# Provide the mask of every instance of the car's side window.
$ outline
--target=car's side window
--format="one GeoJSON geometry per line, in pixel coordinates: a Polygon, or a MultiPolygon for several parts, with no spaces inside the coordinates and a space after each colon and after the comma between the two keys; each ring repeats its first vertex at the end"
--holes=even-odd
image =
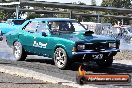
{"type": "Polygon", "coordinates": [[[39,22],[37,29],[37,31],[35,32],[39,33],[46,32],[44,33],[49,34],[49,30],[46,26],[48,25],[44,22],[39,22]]]}
{"type": "Polygon", "coordinates": [[[74,31],[74,27],[71,22],[67,21],[49,21],[48,24],[50,30],[54,32],[59,31],[63,32],[64,31],[74,31]]]}
{"type": "Polygon", "coordinates": [[[25,27],[25,31],[32,33],[36,32],[37,26],[38,26],[38,22],[31,22],[25,27]]]}

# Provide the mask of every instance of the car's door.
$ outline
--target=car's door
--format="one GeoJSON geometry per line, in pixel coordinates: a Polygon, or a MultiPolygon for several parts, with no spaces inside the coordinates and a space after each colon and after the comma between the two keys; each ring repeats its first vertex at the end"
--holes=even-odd
{"type": "Polygon", "coordinates": [[[23,31],[21,32],[24,32],[19,35],[19,38],[25,50],[29,52],[34,53],[34,48],[33,43],[34,45],[34,40],[36,37],[35,32],[36,34],[36,29],[38,25],[38,22],[36,21],[30,21],[24,28],[23,26],[23,31]]]}
{"type": "Polygon", "coordinates": [[[51,38],[49,30],[48,25],[43,21],[44,22],[39,22],[38,28],[37,29],[37,33],[38,33],[36,38],[34,42],[34,43],[36,46],[34,50],[37,54],[42,55],[48,57],[50,57],[52,51],[51,50],[52,46],[50,45],[53,43],[49,42],[49,38],[50,40],[51,38]],[[46,35],[45,37],[44,34],[41,33],[45,33],[46,35]]]}

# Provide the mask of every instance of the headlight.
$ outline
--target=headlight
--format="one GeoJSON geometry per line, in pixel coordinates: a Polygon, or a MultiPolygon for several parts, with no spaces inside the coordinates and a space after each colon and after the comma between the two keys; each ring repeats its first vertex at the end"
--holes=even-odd
{"type": "Polygon", "coordinates": [[[85,49],[85,45],[78,45],[77,48],[79,50],[84,50],[85,49]]]}
{"type": "Polygon", "coordinates": [[[112,48],[116,48],[116,43],[109,43],[109,47],[112,48]]]}

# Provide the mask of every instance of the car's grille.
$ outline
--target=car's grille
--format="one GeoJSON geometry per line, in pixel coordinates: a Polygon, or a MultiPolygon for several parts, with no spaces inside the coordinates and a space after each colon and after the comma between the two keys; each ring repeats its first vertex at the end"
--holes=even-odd
{"type": "Polygon", "coordinates": [[[101,43],[89,43],[85,44],[85,49],[88,50],[98,50],[96,51],[103,49],[101,50],[109,48],[109,44],[107,43],[103,43],[105,42],[101,43]]]}

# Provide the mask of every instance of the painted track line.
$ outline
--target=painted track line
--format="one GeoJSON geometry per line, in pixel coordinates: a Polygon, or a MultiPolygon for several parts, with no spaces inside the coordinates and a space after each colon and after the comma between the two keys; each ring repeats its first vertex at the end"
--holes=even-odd
{"type": "Polygon", "coordinates": [[[74,82],[62,79],[55,77],[54,77],[41,73],[31,70],[23,68],[13,66],[9,66],[0,64],[0,72],[2,72],[7,73],[12,75],[21,76],[27,78],[25,77],[30,77],[34,79],[40,80],[45,82],[56,83],[62,83],[60,84],[64,85],[80,88],[96,88],[98,87],[94,87],[89,85],[85,85],[81,86],[78,84],[74,82]]]}

